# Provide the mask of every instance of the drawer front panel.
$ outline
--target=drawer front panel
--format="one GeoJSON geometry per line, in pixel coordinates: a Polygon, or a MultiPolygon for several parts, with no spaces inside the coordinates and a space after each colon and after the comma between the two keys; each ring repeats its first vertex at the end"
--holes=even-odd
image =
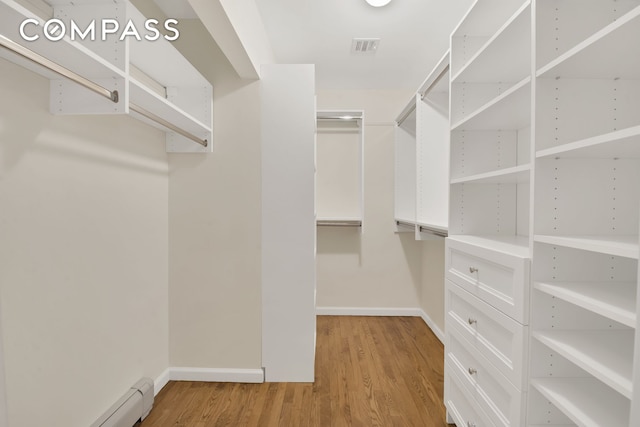
{"type": "MultiPolygon", "coordinates": [[[[478,407],[473,397],[467,395],[457,377],[453,373],[445,375],[445,392],[444,400],[448,413],[454,420],[457,426],[466,427],[494,427],[494,425],[482,411],[478,407]]],[[[452,372],[452,368],[447,368],[448,372],[452,372]]]]}
{"type": "Polygon", "coordinates": [[[477,298],[468,292],[447,280],[445,297],[446,303],[446,329],[455,328],[458,333],[469,341],[484,356],[508,379],[520,389],[524,388],[523,365],[527,347],[527,328],[477,298]]]}
{"type": "Polygon", "coordinates": [[[453,372],[459,377],[464,388],[468,394],[475,397],[480,409],[484,411],[496,426],[521,426],[522,420],[523,394],[510,382],[490,363],[468,343],[453,330],[447,335],[446,350],[446,360],[450,365],[453,372]]]}
{"type": "Polygon", "coordinates": [[[446,262],[446,274],[448,279],[467,290],[494,307],[523,324],[527,324],[528,313],[526,311],[528,297],[529,267],[529,260],[505,254],[447,239],[446,262]]]}

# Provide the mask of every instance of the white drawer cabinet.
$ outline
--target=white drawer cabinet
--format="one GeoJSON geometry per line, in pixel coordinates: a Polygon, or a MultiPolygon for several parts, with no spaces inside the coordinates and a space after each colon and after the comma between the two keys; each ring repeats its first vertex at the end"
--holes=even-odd
{"type": "Polygon", "coordinates": [[[460,336],[454,329],[447,333],[446,350],[446,362],[449,368],[449,373],[457,376],[461,381],[463,387],[496,426],[524,426],[523,394],[483,356],[476,351],[473,346],[460,336]]]}
{"type": "MultiPolygon", "coordinates": [[[[508,253],[509,245],[505,245],[505,250],[494,250],[471,243],[467,237],[456,237],[447,239],[446,250],[446,277],[450,280],[502,312],[523,324],[527,323],[528,314],[529,264],[529,259],[519,254],[517,250],[508,253]]],[[[520,249],[514,245],[514,249],[520,249]]]]}
{"type": "Polygon", "coordinates": [[[520,389],[524,389],[524,383],[523,364],[528,342],[527,335],[527,327],[520,324],[494,308],[483,302],[465,290],[448,281],[446,288],[445,300],[446,312],[446,326],[447,332],[455,329],[458,334],[474,345],[475,349],[494,365],[504,376],[520,389]]]}
{"type": "Polygon", "coordinates": [[[445,375],[444,394],[444,400],[449,415],[458,426],[463,427],[494,427],[494,425],[483,411],[478,407],[474,397],[469,395],[464,389],[459,378],[454,374],[452,369],[447,369],[447,374],[445,375]]]}

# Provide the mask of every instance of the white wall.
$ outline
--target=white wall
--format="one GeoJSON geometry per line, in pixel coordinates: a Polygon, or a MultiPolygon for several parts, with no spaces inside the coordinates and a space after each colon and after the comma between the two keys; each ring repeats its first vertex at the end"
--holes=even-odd
{"type": "Polygon", "coordinates": [[[261,365],[261,199],[260,82],[241,81],[204,27],[196,22],[180,21],[181,37],[175,45],[214,85],[214,152],[206,156],[173,154],[169,155],[170,174],[169,185],[170,293],[170,357],[172,366],[187,367],[260,369],[261,365]]]}
{"type": "Polygon", "coordinates": [[[0,237],[0,293],[10,427],[56,426],[85,427],[91,424],[142,376],[156,377],[168,367],[168,258],[168,174],[163,133],[125,116],[54,116],[49,113],[49,81],[2,59],[0,66],[0,237]]]}
{"type": "Polygon", "coordinates": [[[422,282],[421,245],[410,233],[394,234],[394,127],[393,122],[412,95],[410,91],[364,91],[322,90],[318,92],[318,110],[365,109],[364,174],[364,217],[362,235],[357,229],[318,227],[317,266],[317,307],[400,308],[419,308],[419,294],[422,282]]]}

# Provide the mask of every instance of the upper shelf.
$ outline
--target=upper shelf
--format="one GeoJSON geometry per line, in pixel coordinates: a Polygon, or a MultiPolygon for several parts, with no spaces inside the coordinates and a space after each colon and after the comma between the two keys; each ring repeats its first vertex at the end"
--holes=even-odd
{"type": "MultiPolygon", "coordinates": [[[[78,42],[72,40],[67,36],[56,42],[51,41],[40,34],[38,40],[30,41],[24,40],[20,34],[20,24],[27,19],[35,19],[39,25],[31,24],[25,27],[25,33],[36,36],[36,28],[43,28],[45,21],[13,0],[1,0],[0,5],[0,33],[10,40],[80,75],[90,79],[120,79],[125,78],[125,72],[78,42]]],[[[49,78],[59,78],[55,74],[43,67],[26,63],[19,64],[49,78]]],[[[16,55],[5,49],[0,49],[0,56],[16,63],[16,55]]]]}
{"type": "Polygon", "coordinates": [[[481,49],[505,27],[505,22],[508,22],[512,16],[520,10],[523,4],[529,4],[530,1],[483,0],[474,2],[473,6],[469,10],[453,32],[451,40],[455,53],[451,58],[451,66],[452,74],[457,74],[469,61],[481,49]],[[458,49],[464,45],[467,49],[458,49]]]}
{"type": "Polygon", "coordinates": [[[531,13],[530,2],[526,2],[498,31],[494,36],[488,39],[475,55],[470,58],[459,70],[453,70],[452,82],[517,82],[530,74],[531,48],[530,36],[531,30],[531,13]],[[509,61],[509,66],[501,66],[505,61],[509,61]]]}
{"type": "Polygon", "coordinates": [[[640,61],[637,54],[632,53],[622,47],[628,44],[629,40],[640,40],[640,5],[596,33],[562,55],[539,69],[536,73],[538,77],[549,78],[559,78],[628,79],[640,79],[640,61]]]}

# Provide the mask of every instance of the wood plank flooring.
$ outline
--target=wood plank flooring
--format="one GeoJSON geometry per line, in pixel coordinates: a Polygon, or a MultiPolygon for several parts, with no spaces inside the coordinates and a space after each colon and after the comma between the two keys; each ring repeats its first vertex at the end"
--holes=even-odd
{"type": "Polygon", "coordinates": [[[290,427],[395,426],[446,427],[443,402],[443,346],[421,319],[414,317],[370,317],[317,316],[316,383],[275,383],[253,384],[181,382],[170,382],[156,397],[154,409],[140,427],[227,427],[266,427],[277,426],[290,427]]]}

